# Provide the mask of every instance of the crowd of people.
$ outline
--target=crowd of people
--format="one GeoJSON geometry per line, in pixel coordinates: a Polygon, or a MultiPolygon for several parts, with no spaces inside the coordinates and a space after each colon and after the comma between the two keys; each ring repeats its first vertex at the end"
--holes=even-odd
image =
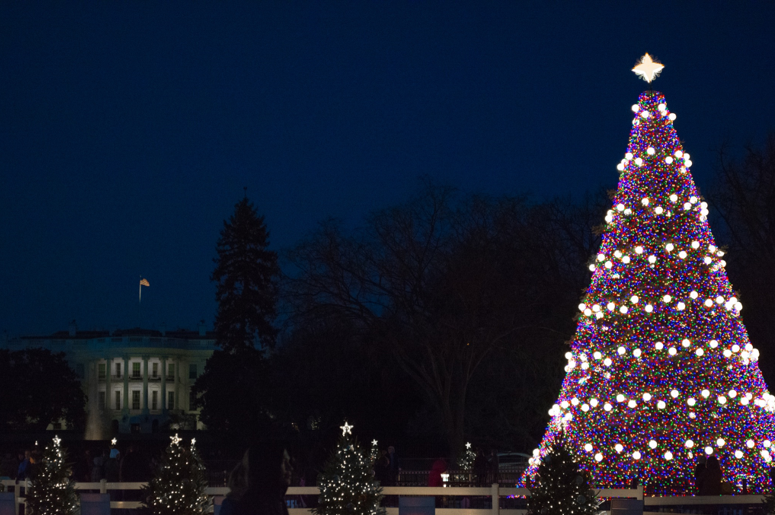
{"type": "Polygon", "coordinates": [[[35,450],[20,450],[15,457],[10,453],[5,453],[0,461],[0,478],[23,480],[30,478],[33,474],[37,464],[40,463],[41,455],[39,451],[35,450]]]}
{"type": "MultiPolygon", "coordinates": [[[[154,463],[154,459],[143,454],[138,445],[130,445],[123,453],[114,446],[101,448],[97,447],[85,449],[80,456],[75,458],[71,471],[71,478],[78,482],[99,482],[104,479],[108,482],[144,482],[150,479],[154,463]]],[[[35,476],[37,467],[41,462],[42,454],[38,447],[19,451],[14,459],[14,454],[6,453],[0,459],[0,478],[14,479],[18,482],[31,479],[35,476]]]]}

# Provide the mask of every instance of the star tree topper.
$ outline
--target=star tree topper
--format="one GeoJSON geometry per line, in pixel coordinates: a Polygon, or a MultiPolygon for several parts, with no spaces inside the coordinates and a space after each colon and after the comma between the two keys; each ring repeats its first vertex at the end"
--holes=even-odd
{"type": "Polygon", "coordinates": [[[180,443],[181,439],[179,438],[177,432],[173,437],[169,437],[171,438],[171,442],[173,445],[177,445],[180,443]]]}
{"type": "Polygon", "coordinates": [[[349,425],[345,420],[345,422],[344,426],[340,426],[340,427],[343,431],[343,436],[348,435],[346,434],[351,434],[351,429],[355,426],[349,425]]]}
{"type": "Polygon", "coordinates": [[[116,446],[117,442],[117,439],[114,437],[111,441],[111,445],[114,446],[116,446]]]}
{"type": "Polygon", "coordinates": [[[61,440],[56,434],[55,437],[53,439],[55,446],[59,446],[61,441],[61,440]]]}
{"type": "Polygon", "coordinates": [[[655,79],[660,73],[665,66],[660,63],[653,61],[650,55],[647,52],[641,59],[639,64],[634,67],[632,71],[649,83],[655,79]]]}

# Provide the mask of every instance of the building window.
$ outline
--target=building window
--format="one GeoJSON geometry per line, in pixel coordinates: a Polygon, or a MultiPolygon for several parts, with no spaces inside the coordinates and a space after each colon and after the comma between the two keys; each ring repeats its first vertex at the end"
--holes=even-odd
{"type": "Polygon", "coordinates": [[[158,366],[159,364],[155,362],[152,365],[152,376],[155,378],[159,377],[158,376],[158,371],[159,367],[158,366]]]}
{"type": "Polygon", "coordinates": [[[198,377],[197,372],[197,364],[189,364],[189,379],[195,379],[198,377]]]}
{"type": "Polygon", "coordinates": [[[120,411],[121,407],[121,391],[115,391],[115,409],[120,411]]]}
{"type": "Polygon", "coordinates": [[[106,392],[102,391],[100,391],[98,395],[98,405],[100,409],[103,409],[107,407],[106,404],[106,392]]]}
{"type": "Polygon", "coordinates": [[[132,390],[132,409],[135,410],[139,410],[140,408],[140,393],[142,393],[138,390],[134,390],[133,392],[132,390]]]}
{"type": "Polygon", "coordinates": [[[102,363],[98,364],[98,379],[103,381],[106,377],[106,365],[105,363],[102,363]]]}
{"type": "Polygon", "coordinates": [[[121,378],[121,364],[120,362],[116,362],[115,365],[115,374],[117,378],[121,378]]]}
{"type": "Polygon", "coordinates": [[[189,394],[189,410],[195,410],[196,406],[197,396],[194,390],[192,389],[189,394]]]}
{"type": "Polygon", "coordinates": [[[152,391],[151,408],[153,410],[157,410],[158,408],[158,391],[154,390],[152,391]]]}
{"type": "Polygon", "coordinates": [[[168,364],[167,376],[167,380],[174,380],[175,374],[175,365],[173,364],[168,364]]]}
{"type": "Polygon", "coordinates": [[[132,377],[135,378],[139,378],[141,377],[141,373],[140,368],[141,363],[137,362],[133,362],[132,365],[132,377]]]}
{"type": "Polygon", "coordinates": [[[175,408],[175,403],[174,401],[175,397],[174,392],[170,391],[169,393],[168,391],[168,396],[167,409],[172,410],[176,409],[175,408]]]}

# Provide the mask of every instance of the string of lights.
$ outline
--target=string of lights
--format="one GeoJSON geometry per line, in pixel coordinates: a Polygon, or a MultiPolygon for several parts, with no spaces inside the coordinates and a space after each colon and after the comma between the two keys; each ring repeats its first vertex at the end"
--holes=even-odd
{"type": "Polygon", "coordinates": [[[156,469],[154,475],[148,486],[144,488],[146,506],[153,515],[203,515],[207,513],[212,501],[205,491],[208,485],[205,468],[196,448],[196,440],[192,439],[188,449],[181,445],[181,439],[175,434],[156,469]]]}
{"type": "MultiPolygon", "coordinates": [[[[380,484],[374,477],[371,455],[365,451],[351,433],[353,427],[345,422],[342,434],[333,453],[318,478],[320,493],[318,505],[312,510],[318,515],[344,515],[354,513],[368,515],[385,515],[386,511],[380,505],[383,496],[380,484]]],[[[376,441],[372,441],[373,448],[376,448],[376,441]]]]}
{"type": "Polygon", "coordinates": [[[52,443],[45,448],[40,463],[32,465],[30,487],[26,496],[26,511],[32,515],[74,515],[80,512],[80,503],[76,494],[74,482],[70,478],[71,467],[66,463],[66,453],[61,447],[61,439],[55,435],[52,443]]]}
{"type": "Polygon", "coordinates": [[[715,242],[708,221],[708,205],[700,196],[690,173],[691,157],[683,148],[673,125],[677,115],[669,111],[663,94],[647,90],[631,108],[634,113],[628,148],[618,167],[620,178],[612,209],[607,212],[600,251],[589,264],[592,280],[579,309],[577,330],[567,357],[566,374],[557,403],[548,411],[551,419],[540,447],[534,451],[524,480],[535,475],[550,446],[564,430],[567,444],[579,455],[582,467],[592,475],[596,487],[628,488],[635,479],[660,492],[685,492],[692,488],[694,467],[700,454],[719,458],[725,481],[760,493],[769,487],[768,471],[775,439],[775,397],[769,393],[757,363],[760,352],[752,346],[740,316],[743,307],[727,277],[723,250],[715,242]]]}

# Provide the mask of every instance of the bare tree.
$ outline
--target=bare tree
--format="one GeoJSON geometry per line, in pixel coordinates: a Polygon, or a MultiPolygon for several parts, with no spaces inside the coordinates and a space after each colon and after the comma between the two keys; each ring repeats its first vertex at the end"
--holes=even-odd
{"type": "Polygon", "coordinates": [[[580,262],[557,244],[567,244],[566,235],[551,233],[551,224],[570,215],[558,205],[536,208],[520,198],[460,197],[453,189],[428,185],[421,194],[404,204],[374,213],[361,228],[347,235],[338,223],[328,220],[310,238],[296,247],[288,256],[297,273],[287,279],[288,294],[301,318],[341,316],[360,326],[365,343],[388,346],[404,371],[419,386],[437,412],[443,433],[452,451],[460,448],[464,440],[466,403],[472,379],[485,360],[497,350],[521,348],[524,356],[530,356],[531,344],[545,344],[547,333],[553,342],[567,341],[571,310],[562,329],[556,327],[557,305],[575,306],[580,292],[578,284],[567,280],[569,267],[582,268],[587,255],[580,262]]]}
{"type": "Polygon", "coordinates": [[[748,144],[741,158],[732,158],[726,146],[720,150],[715,184],[708,196],[715,213],[723,219],[722,233],[730,245],[727,257],[730,278],[744,306],[742,314],[753,344],[766,351],[761,354],[762,369],[769,381],[775,379],[772,372],[775,367],[775,340],[771,328],[772,313],[775,308],[775,134],[771,134],[761,148],[748,144]]]}

